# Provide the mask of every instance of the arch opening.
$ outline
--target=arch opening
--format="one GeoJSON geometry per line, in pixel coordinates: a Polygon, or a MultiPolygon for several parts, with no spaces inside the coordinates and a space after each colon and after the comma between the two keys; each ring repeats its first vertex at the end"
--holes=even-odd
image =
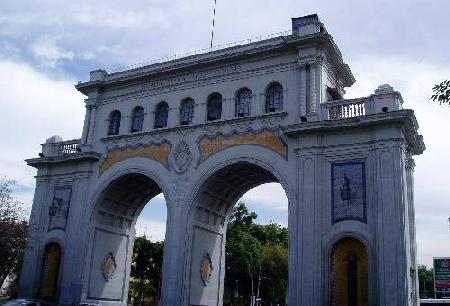
{"type": "Polygon", "coordinates": [[[51,302],[55,302],[57,299],[59,287],[59,278],[61,262],[61,246],[55,242],[51,242],[46,245],[42,264],[41,273],[41,280],[40,284],[39,297],[43,300],[51,302]]]}
{"type": "Polygon", "coordinates": [[[132,265],[135,259],[133,253],[136,231],[135,227],[137,220],[146,204],[162,192],[161,188],[154,180],[143,174],[138,173],[124,174],[109,184],[100,195],[93,213],[93,226],[91,260],[89,276],[88,299],[92,300],[110,302],[117,302],[125,305],[128,301],[130,277],[134,277],[132,265]]]}
{"type": "MultiPolygon", "coordinates": [[[[188,304],[197,305],[227,305],[239,302],[249,302],[253,287],[253,296],[257,295],[258,278],[264,274],[261,267],[264,249],[257,234],[251,232],[255,229],[243,233],[241,238],[233,232],[227,231],[229,222],[231,217],[230,229],[235,228],[235,213],[233,207],[241,208],[240,204],[236,206],[237,202],[248,192],[259,186],[269,183],[280,183],[275,175],[261,166],[247,162],[238,162],[227,166],[217,171],[206,180],[195,196],[191,214],[193,218],[191,241],[191,247],[189,279],[189,299],[188,304]],[[227,233],[234,244],[235,249],[240,247],[249,249],[243,256],[249,256],[249,260],[260,266],[254,267],[250,264],[241,266],[238,260],[227,264],[224,258],[230,259],[230,249],[226,249],[227,233]],[[233,284],[237,282],[224,274],[232,275],[231,270],[236,270],[250,268],[245,283],[233,284]],[[259,257],[256,261],[252,256],[259,257]],[[253,279],[253,286],[249,285],[253,279]],[[252,245],[256,243],[259,247],[252,245]],[[253,251],[249,251],[251,247],[253,251]]],[[[286,279],[286,294],[287,292],[287,264],[288,244],[287,229],[285,229],[286,279]]],[[[275,297],[265,302],[276,302],[275,297]]],[[[264,289],[264,284],[260,285],[260,289],[264,289]]],[[[259,192],[265,190],[262,186],[259,192]]],[[[260,298],[264,293],[260,292],[260,298]]]]}
{"type": "Polygon", "coordinates": [[[331,289],[330,305],[335,306],[368,306],[368,252],[366,246],[358,239],[351,237],[345,237],[335,243],[332,249],[330,259],[331,277],[330,281],[331,289]]]}

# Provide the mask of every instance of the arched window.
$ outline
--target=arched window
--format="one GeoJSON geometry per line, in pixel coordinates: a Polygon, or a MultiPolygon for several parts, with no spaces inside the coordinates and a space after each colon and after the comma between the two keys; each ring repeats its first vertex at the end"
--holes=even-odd
{"type": "Polygon", "coordinates": [[[180,109],[180,125],[189,125],[193,123],[194,111],[194,100],[191,98],[186,98],[181,102],[180,109]]]}
{"type": "Polygon", "coordinates": [[[121,114],[120,111],[116,110],[110,114],[109,120],[108,135],[117,135],[119,134],[121,118],[121,114]]]}
{"type": "Polygon", "coordinates": [[[236,95],[235,102],[235,116],[238,117],[246,117],[251,115],[252,90],[251,92],[251,90],[247,88],[243,88],[238,91],[236,95]]]}
{"type": "Polygon", "coordinates": [[[278,83],[272,83],[267,89],[266,93],[265,110],[266,113],[281,111],[283,108],[283,87],[278,83]]]}
{"type": "Polygon", "coordinates": [[[163,128],[167,127],[168,117],[169,107],[167,103],[163,102],[162,102],[160,103],[159,103],[156,109],[155,116],[155,123],[154,127],[157,128],[163,128]]]}
{"type": "Polygon", "coordinates": [[[207,120],[210,121],[221,119],[222,109],[222,98],[221,94],[217,93],[214,93],[209,96],[207,103],[207,120]]]}
{"type": "Polygon", "coordinates": [[[134,108],[132,112],[131,125],[131,133],[137,132],[141,132],[143,130],[144,112],[144,108],[140,106],[138,106],[134,108]]]}

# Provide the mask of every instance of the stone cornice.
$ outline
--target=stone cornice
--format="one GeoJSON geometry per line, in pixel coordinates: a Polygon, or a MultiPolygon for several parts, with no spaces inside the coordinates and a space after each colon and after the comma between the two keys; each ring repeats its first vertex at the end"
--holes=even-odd
{"type": "Polygon", "coordinates": [[[79,83],[75,86],[82,94],[87,94],[98,89],[110,88],[125,83],[132,83],[153,78],[157,78],[186,71],[191,71],[197,68],[203,68],[207,66],[219,65],[260,55],[277,52],[296,51],[299,46],[316,45],[320,45],[326,49],[336,67],[348,75],[343,79],[353,79],[351,72],[347,65],[343,62],[341,54],[333,40],[332,36],[326,33],[317,33],[315,34],[299,37],[295,35],[291,35],[286,37],[278,37],[262,41],[219,50],[203,54],[190,56],[183,58],[167,62],[150,65],[118,73],[106,74],[103,80],[98,80],[79,83]]]}
{"type": "Polygon", "coordinates": [[[86,162],[90,163],[99,161],[101,154],[94,152],[82,152],[80,153],[63,155],[50,157],[45,157],[35,158],[24,160],[28,165],[38,169],[44,166],[65,163],[71,163],[71,162],[75,163],[86,162]]]}
{"type": "Polygon", "coordinates": [[[406,139],[407,144],[412,155],[417,155],[422,154],[425,149],[425,145],[422,136],[418,134],[418,124],[413,111],[411,110],[400,110],[389,112],[350,118],[335,120],[328,120],[302,123],[281,127],[287,137],[294,137],[300,135],[304,135],[312,133],[320,133],[335,132],[341,129],[346,129],[362,127],[367,127],[381,125],[385,125],[390,123],[395,124],[400,124],[406,139]]]}

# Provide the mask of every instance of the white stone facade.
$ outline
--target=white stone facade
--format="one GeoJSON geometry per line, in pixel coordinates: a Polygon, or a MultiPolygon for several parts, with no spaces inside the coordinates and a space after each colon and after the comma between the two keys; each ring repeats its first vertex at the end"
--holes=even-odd
{"type": "Polygon", "coordinates": [[[28,164],[38,169],[36,188],[31,218],[30,236],[21,279],[21,296],[35,297],[39,294],[45,245],[56,241],[62,249],[56,300],[60,304],[87,302],[115,305],[126,305],[135,221],[146,202],[162,191],[167,203],[167,224],[163,268],[162,305],[222,305],[226,223],[232,205],[249,189],[266,182],[279,182],[285,190],[289,203],[289,305],[330,305],[330,255],[334,244],[342,237],[355,237],[364,243],[369,255],[369,305],[418,305],[418,299],[413,192],[413,155],[421,154],[425,148],[413,112],[402,108],[402,96],[386,84],[368,97],[351,100],[342,99],[344,88],[353,85],[354,79],[333,40],[315,15],[293,19],[293,34],[111,74],[101,70],[91,72],[90,80],[75,86],[86,95],[86,115],[81,139],[65,142],[55,137],[45,143],[40,157],[28,160],[28,164]],[[340,191],[332,176],[351,175],[353,193],[349,192],[348,204],[359,205],[353,212],[333,212],[344,205],[334,193],[340,191]],[[251,89],[250,117],[236,117],[235,106],[236,93],[242,88],[251,89]],[[222,94],[222,114],[219,120],[207,122],[207,99],[213,92],[222,94]],[[267,90],[275,82],[282,86],[282,108],[266,113],[267,90]],[[188,96],[195,101],[193,123],[180,126],[180,102],[188,96]],[[169,105],[167,127],[155,129],[155,109],[163,101],[169,105]],[[145,108],[142,131],[131,133],[132,111],[138,106],[145,108]],[[118,135],[108,135],[111,125],[111,113],[116,110],[121,114],[118,135]],[[213,270],[206,282],[201,276],[200,269],[205,256],[210,257],[213,270]],[[115,269],[105,270],[105,260],[114,258],[115,269]],[[66,209],[59,211],[53,203],[59,203],[66,209]]]}

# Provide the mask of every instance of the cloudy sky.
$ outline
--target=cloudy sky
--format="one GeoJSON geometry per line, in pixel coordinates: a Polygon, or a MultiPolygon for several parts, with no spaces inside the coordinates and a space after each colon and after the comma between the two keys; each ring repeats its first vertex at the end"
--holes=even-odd
{"type": "MultiPolygon", "coordinates": [[[[37,156],[42,142],[51,135],[57,134],[66,139],[79,138],[84,117],[83,96],[72,87],[79,80],[87,80],[90,71],[99,68],[110,70],[174,54],[206,48],[209,43],[213,0],[141,0],[120,1],[116,0],[79,1],[26,1],[2,0],[0,5],[0,109],[2,116],[0,123],[0,175],[17,180],[16,196],[27,204],[31,203],[34,189],[34,170],[25,165],[23,159],[37,156]]],[[[450,144],[447,132],[450,127],[450,107],[432,104],[429,100],[432,85],[450,76],[450,43],[447,23],[450,7],[449,0],[377,0],[303,1],[279,0],[217,0],[216,43],[220,44],[290,29],[290,18],[317,12],[343,53],[345,60],[351,67],[358,82],[348,90],[347,97],[367,96],[380,84],[389,83],[403,94],[406,108],[414,108],[428,149],[424,155],[416,158],[416,218],[419,261],[430,265],[433,256],[450,256],[450,233],[447,219],[450,215],[450,191],[446,177],[450,172],[450,144]]],[[[254,189],[244,196],[244,200],[259,214],[261,222],[287,223],[287,202],[281,187],[271,184],[254,189]]],[[[140,219],[138,231],[149,233],[154,240],[164,237],[165,210],[163,197],[157,197],[146,208],[140,219]]]]}

